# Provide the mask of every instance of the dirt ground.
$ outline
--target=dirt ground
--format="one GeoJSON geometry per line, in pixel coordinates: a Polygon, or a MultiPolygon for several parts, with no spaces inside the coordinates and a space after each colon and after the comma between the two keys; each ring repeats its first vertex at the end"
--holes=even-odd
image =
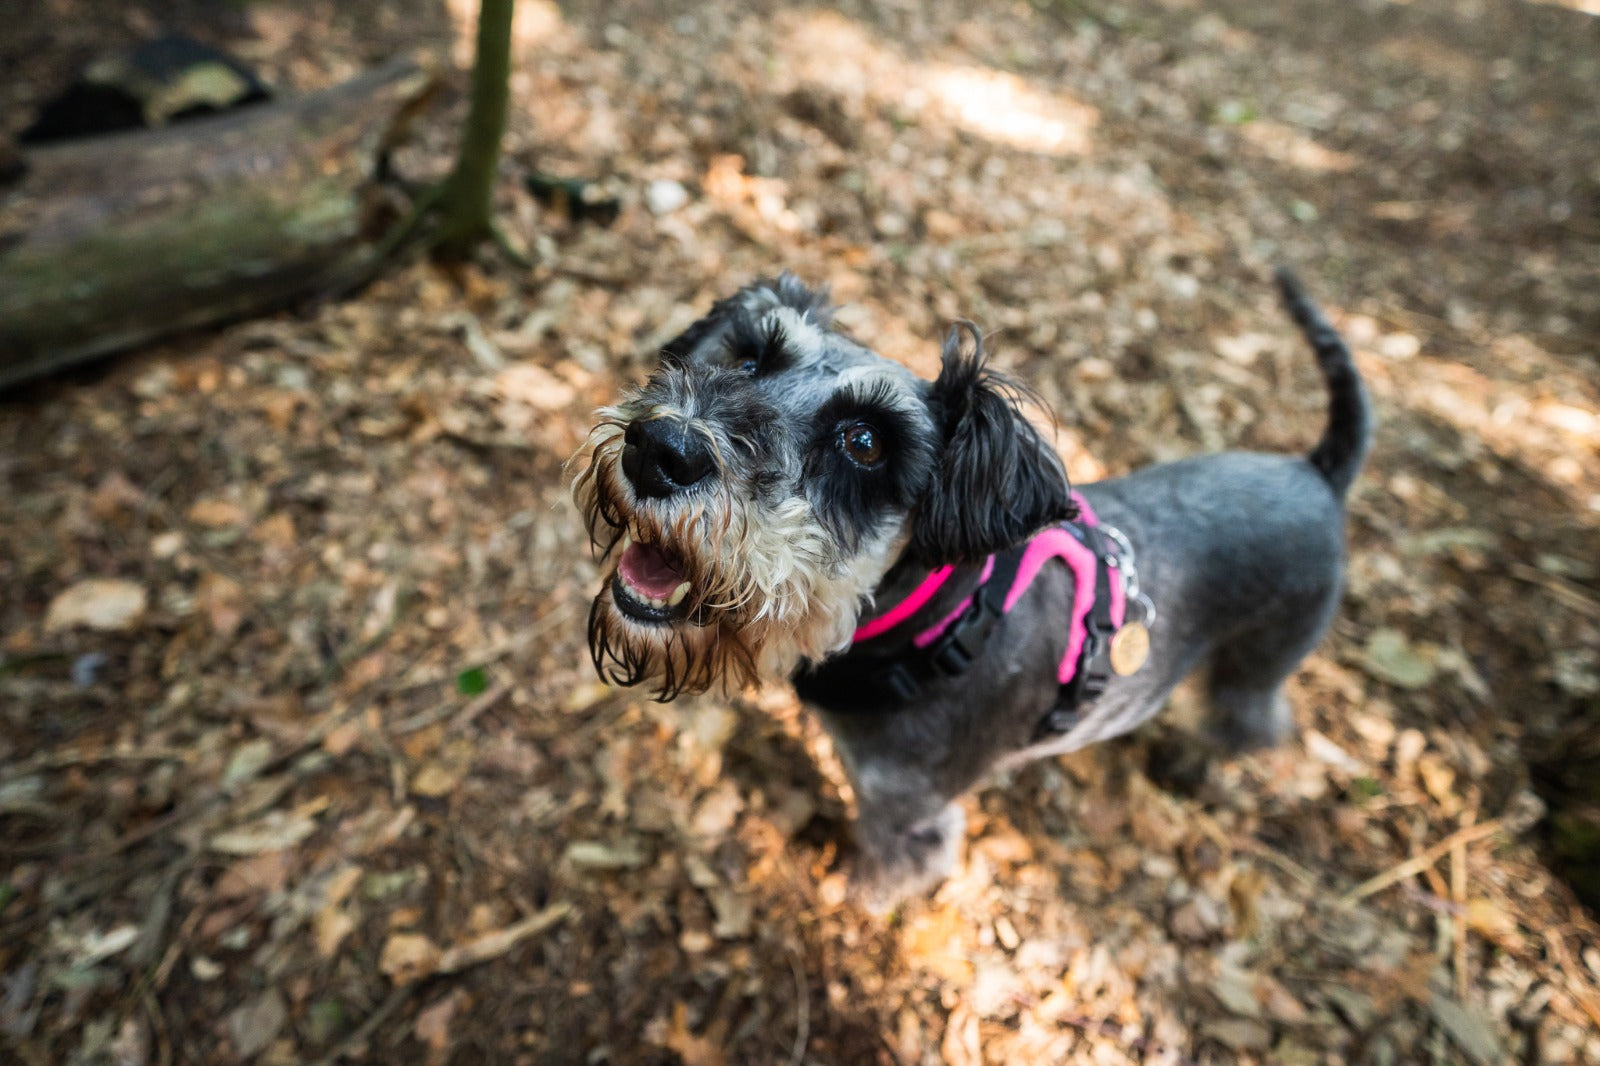
{"type": "MultiPolygon", "coordinates": [[[[0,399],[0,1050],[19,1063],[1178,1063],[1600,1063],[1600,928],[1579,900],[1600,895],[1600,21],[1590,0],[993,2],[874,0],[832,8],[725,0],[522,0],[501,217],[537,265],[402,266],[359,296],[176,341],[0,399]],[[849,793],[826,741],[787,687],[661,706],[596,683],[581,624],[596,578],[562,472],[595,407],[647,372],[655,347],[738,283],[784,268],[833,285],[847,329],[926,373],[949,321],[969,316],[991,331],[998,361],[1037,387],[1061,419],[1060,450],[1080,480],[1226,446],[1299,451],[1320,433],[1324,396],[1268,281],[1278,262],[1295,264],[1352,342],[1383,419],[1374,458],[1350,497],[1350,595],[1331,636],[1292,686],[1300,737],[1284,749],[1223,764],[1183,793],[1151,780],[1149,753],[1174,724],[1018,773],[970,798],[966,858],[957,878],[885,922],[844,899],[849,793]],[[572,221],[522,190],[533,170],[607,180],[624,198],[612,225],[572,221]]],[[[418,43],[461,54],[469,3],[48,3],[24,5],[0,50],[0,120],[14,133],[30,106],[98,50],[174,24],[229,47],[283,87],[312,90],[418,43]]],[[[398,165],[419,180],[446,166],[460,100],[438,106],[398,165]]]]}

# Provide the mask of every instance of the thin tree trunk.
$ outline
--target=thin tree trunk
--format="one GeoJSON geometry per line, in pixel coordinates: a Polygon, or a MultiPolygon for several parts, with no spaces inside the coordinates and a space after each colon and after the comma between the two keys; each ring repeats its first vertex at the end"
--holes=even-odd
{"type": "Polygon", "coordinates": [[[436,251],[445,258],[462,258],[493,232],[492,195],[507,112],[514,0],[481,0],[476,40],[476,56],[471,78],[470,108],[455,167],[447,181],[442,199],[440,228],[435,241],[436,251]]]}

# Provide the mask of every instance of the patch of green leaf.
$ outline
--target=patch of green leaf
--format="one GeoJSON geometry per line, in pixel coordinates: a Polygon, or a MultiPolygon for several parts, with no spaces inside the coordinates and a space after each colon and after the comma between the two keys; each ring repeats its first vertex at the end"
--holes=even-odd
{"type": "Polygon", "coordinates": [[[470,696],[482,693],[488,687],[487,673],[483,667],[475,667],[459,673],[456,680],[456,687],[460,694],[470,696]]]}

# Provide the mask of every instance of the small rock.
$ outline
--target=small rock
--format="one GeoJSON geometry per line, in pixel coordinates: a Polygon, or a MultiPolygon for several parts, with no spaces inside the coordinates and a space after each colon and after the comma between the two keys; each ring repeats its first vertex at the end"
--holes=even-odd
{"type": "Polygon", "coordinates": [[[691,199],[688,190],[679,182],[668,180],[658,180],[648,183],[645,192],[645,199],[648,209],[657,216],[668,214],[684,206],[691,199]]]}

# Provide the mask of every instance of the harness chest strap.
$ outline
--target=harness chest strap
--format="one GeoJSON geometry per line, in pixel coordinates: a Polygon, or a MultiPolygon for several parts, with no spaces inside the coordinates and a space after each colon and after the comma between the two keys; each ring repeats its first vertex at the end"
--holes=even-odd
{"type": "Polygon", "coordinates": [[[1044,530],[1019,547],[986,558],[973,593],[934,623],[907,636],[902,631],[951,578],[956,568],[946,566],[933,571],[903,600],[860,625],[847,652],[801,673],[795,680],[801,695],[833,710],[863,712],[911,702],[932,680],[962,675],[980,654],[994,625],[1020,601],[1047,562],[1060,559],[1075,578],[1067,642],[1057,673],[1060,688],[1055,705],[1036,730],[1040,737],[1069,730],[1078,721],[1077,709],[1102,694],[1112,673],[1111,640],[1127,618],[1129,595],[1136,597],[1140,623],[1149,619],[1149,600],[1138,594],[1131,549],[1123,536],[1099,524],[1086,500],[1074,493],[1080,509],[1080,520],[1044,530]]]}

